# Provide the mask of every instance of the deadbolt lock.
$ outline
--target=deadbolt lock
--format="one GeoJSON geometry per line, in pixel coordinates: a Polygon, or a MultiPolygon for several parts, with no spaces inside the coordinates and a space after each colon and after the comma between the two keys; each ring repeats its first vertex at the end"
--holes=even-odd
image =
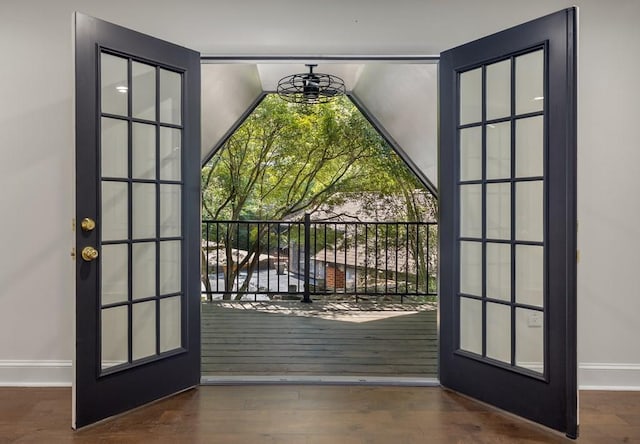
{"type": "Polygon", "coordinates": [[[90,218],[84,218],[81,222],[81,229],[85,232],[89,232],[95,229],[96,224],[94,220],[90,218]]]}
{"type": "Polygon", "coordinates": [[[98,258],[99,254],[97,250],[93,247],[87,246],[88,247],[84,247],[81,253],[83,259],[88,262],[92,261],[98,258]]]}

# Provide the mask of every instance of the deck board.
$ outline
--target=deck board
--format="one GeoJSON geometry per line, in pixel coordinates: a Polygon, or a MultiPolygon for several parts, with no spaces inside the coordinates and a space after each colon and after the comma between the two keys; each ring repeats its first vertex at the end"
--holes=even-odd
{"type": "Polygon", "coordinates": [[[254,375],[342,376],[437,377],[437,327],[435,306],[430,304],[399,304],[315,302],[311,305],[294,302],[211,302],[202,305],[202,373],[206,376],[254,375]]]}

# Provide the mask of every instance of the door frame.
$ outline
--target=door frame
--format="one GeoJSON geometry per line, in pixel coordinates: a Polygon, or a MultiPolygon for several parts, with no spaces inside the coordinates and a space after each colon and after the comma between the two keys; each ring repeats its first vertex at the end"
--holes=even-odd
{"type": "MultiPolygon", "coordinates": [[[[440,61],[440,55],[404,55],[400,56],[378,55],[335,55],[313,56],[302,55],[274,56],[253,54],[253,55],[226,56],[202,55],[200,59],[201,64],[232,65],[239,64],[251,65],[264,64],[289,64],[293,62],[309,63],[324,62],[328,64],[377,64],[381,63],[398,64],[420,64],[436,66],[436,90],[438,90],[437,66],[440,61]]],[[[439,371],[437,377],[405,377],[397,376],[366,378],[347,376],[332,376],[325,380],[304,376],[254,376],[247,377],[241,376],[201,377],[200,385],[285,383],[314,384],[344,384],[387,385],[433,387],[440,386],[439,371]]],[[[375,116],[350,90],[345,95],[385,141],[395,152],[429,192],[439,201],[439,193],[435,183],[420,170],[412,159],[375,116]]],[[[266,95],[277,93],[271,90],[263,90],[246,108],[202,160],[203,167],[253,112],[266,95]]],[[[437,311],[439,314],[440,302],[438,297],[437,311]]],[[[434,124],[437,132],[438,124],[437,118],[434,124]]],[[[438,329],[438,344],[440,342],[438,329]]]]}

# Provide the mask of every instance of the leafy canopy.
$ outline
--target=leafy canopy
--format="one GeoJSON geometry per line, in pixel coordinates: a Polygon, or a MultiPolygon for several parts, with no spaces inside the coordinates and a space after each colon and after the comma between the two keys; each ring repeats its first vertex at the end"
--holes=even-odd
{"type": "MultiPolygon", "coordinates": [[[[205,219],[281,219],[316,210],[319,206],[339,203],[348,193],[365,192],[379,201],[390,197],[390,203],[407,200],[418,190],[423,194],[428,194],[420,182],[348,98],[344,97],[327,104],[304,106],[289,103],[269,94],[254,111],[204,166],[202,173],[203,203],[203,215],[205,219]]],[[[404,218],[415,220],[416,215],[410,215],[405,211],[404,218]]]]}

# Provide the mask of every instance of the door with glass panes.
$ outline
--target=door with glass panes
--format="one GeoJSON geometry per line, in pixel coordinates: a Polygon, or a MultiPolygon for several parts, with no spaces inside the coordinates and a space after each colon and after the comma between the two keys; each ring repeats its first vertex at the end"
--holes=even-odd
{"type": "Polygon", "coordinates": [[[440,379],[444,385],[576,437],[577,431],[576,337],[575,277],[576,252],[575,171],[576,166],[575,81],[576,11],[573,7],[445,52],[440,61],[440,201],[441,267],[440,284],[441,310],[440,379]]]}
{"type": "Polygon", "coordinates": [[[74,427],[80,427],[198,384],[200,376],[199,323],[199,263],[200,61],[196,52],[77,13],[75,17],[76,65],[76,214],[77,285],[76,306],[76,357],[74,369],[74,427]]]}
{"type": "MultiPolygon", "coordinates": [[[[440,68],[440,378],[443,385],[574,436],[577,432],[575,321],[575,74],[576,10],[569,9],[442,53],[440,68]]],[[[77,286],[76,317],[77,348],[74,375],[74,426],[80,427],[198,384],[199,378],[199,102],[200,74],[198,53],[80,14],[76,15],[77,286]]]]}

